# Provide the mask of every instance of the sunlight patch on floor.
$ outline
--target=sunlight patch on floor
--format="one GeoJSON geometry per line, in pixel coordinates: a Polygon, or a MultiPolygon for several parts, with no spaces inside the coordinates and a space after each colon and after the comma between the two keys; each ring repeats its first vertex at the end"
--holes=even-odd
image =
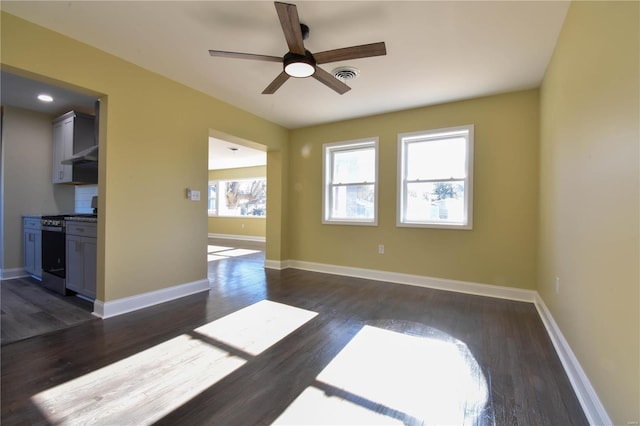
{"type": "Polygon", "coordinates": [[[385,416],[335,396],[328,395],[319,389],[309,386],[273,424],[278,425],[342,425],[346,424],[353,425],[403,425],[402,421],[385,416]]]}
{"type": "Polygon", "coordinates": [[[243,365],[247,361],[185,334],[167,341],[112,364],[35,395],[31,399],[53,424],[128,424],[143,425],[152,424],[243,365]]]}
{"type": "Polygon", "coordinates": [[[223,251],[216,253],[222,256],[229,257],[236,257],[243,256],[251,254],[259,253],[260,251],[259,250],[239,249],[235,249],[231,250],[223,251]]]}
{"type": "MultiPolygon", "coordinates": [[[[393,417],[386,417],[387,422],[403,418],[434,425],[471,423],[483,411],[488,395],[486,380],[477,362],[465,344],[452,338],[442,339],[409,335],[369,326],[365,326],[317,377],[318,387],[326,386],[338,389],[351,396],[351,402],[343,399],[345,403],[354,405],[353,401],[364,400],[359,406],[383,412],[394,412],[393,417]]],[[[323,393],[325,401],[317,404],[318,409],[308,404],[309,396],[305,390],[292,404],[275,423],[285,424],[308,423],[309,421],[330,424],[361,423],[358,411],[354,411],[355,418],[343,417],[333,421],[321,407],[334,404],[335,397],[323,393]]],[[[318,398],[318,390],[310,387],[312,396],[318,398]]]]}
{"type": "Polygon", "coordinates": [[[315,317],[318,313],[267,300],[263,300],[196,329],[194,331],[232,346],[254,356],[258,355],[315,317]]]}
{"type": "Polygon", "coordinates": [[[259,250],[243,249],[223,246],[211,245],[207,245],[207,262],[217,261],[233,257],[239,257],[253,254],[261,252],[259,250]]]}
{"type": "Polygon", "coordinates": [[[208,254],[207,257],[207,262],[216,261],[222,260],[227,258],[228,257],[217,255],[219,254],[208,254]]]}
{"type": "Polygon", "coordinates": [[[208,253],[212,253],[221,251],[230,250],[234,248],[232,247],[220,246],[216,245],[208,245],[207,247],[207,251],[208,253]]]}
{"type": "Polygon", "coordinates": [[[247,359],[261,353],[316,316],[317,313],[279,303],[264,300],[195,329],[195,335],[184,334],[65,383],[36,394],[32,399],[51,424],[122,424],[143,425],[152,424],[182,405],[246,363],[247,359]],[[240,355],[229,348],[230,353],[220,348],[223,343],[237,349],[240,355]]]}

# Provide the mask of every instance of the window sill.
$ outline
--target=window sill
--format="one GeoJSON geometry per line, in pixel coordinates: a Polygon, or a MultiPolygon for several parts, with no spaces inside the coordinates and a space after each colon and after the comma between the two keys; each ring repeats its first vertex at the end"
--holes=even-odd
{"type": "Polygon", "coordinates": [[[341,225],[364,226],[378,226],[378,225],[377,221],[358,221],[336,220],[323,220],[322,223],[324,225],[341,225]]]}
{"type": "Polygon", "coordinates": [[[452,223],[433,223],[411,222],[396,222],[396,227],[417,228],[445,229],[458,230],[473,230],[472,224],[452,223]]]}

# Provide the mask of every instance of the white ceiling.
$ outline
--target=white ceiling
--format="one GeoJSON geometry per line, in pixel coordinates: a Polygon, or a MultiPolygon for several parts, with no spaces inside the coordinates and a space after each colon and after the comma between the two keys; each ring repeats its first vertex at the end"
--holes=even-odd
{"type": "Polygon", "coordinates": [[[279,63],[209,57],[208,49],[224,50],[280,56],[288,51],[272,1],[138,1],[122,2],[100,1],[3,1],[0,6],[3,10],[96,47],[288,128],[295,128],[368,115],[535,87],[539,86],[556,43],[569,3],[560,1],[296,1],[300,21],[310,26],[310,37],[305,42],[306,48],[313,52],[381,41],[386,42],[387,56],[321,65],[327,72],[340,65],[356,66],[361,72],[358,78],[347,82],[353,89],[341,96],[312,78],[290,79],[274,95],[261,95],[262,90],[282,71],[279,63]]]}
{"type": "Polygon", "coordinates": [[[243,167],[262,166],[266,165],[266,152],[261,151],[253,148],[217,138],[209,137],[209,144],[208,170],[229,169],[243,167]]]}
{"type": "Polygon", "coordinates": [[[91,114],[95,114],[95,102],[98,100],[94,97],[45,83],[36,81],[2,71],[0,74],[0,93],[2,105],[11,106],[40,112],[51,115],[60,115],[72,110],[91,114]],[[37,96],[41,94],[46,94],[54,97],[54,102],[43,102],[37,100],[37,96]]]}

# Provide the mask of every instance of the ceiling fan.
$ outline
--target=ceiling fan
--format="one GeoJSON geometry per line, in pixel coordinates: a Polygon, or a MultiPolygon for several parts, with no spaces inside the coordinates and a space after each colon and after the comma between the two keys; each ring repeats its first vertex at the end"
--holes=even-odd
{"type": "Polygon", "coordinates": [[[369,57],[386,55],[385,42],[380,42],[343,48],[320,52],[313,54],[304,48],[304,40],[309,36],[309,27],[300,23],[296,5],[279,2],[275,2],[275,6],[289,50],[283,57],[215,50],[209,50],[210,56],[277,62],[283,63],[283,71],[263,90],[262,94],[273,94],[291,77],[303,78],[311,76],[340,94],[343,94],[351,89],[349,86],[321,68],[316,65],[320,64],[369,57]]]}

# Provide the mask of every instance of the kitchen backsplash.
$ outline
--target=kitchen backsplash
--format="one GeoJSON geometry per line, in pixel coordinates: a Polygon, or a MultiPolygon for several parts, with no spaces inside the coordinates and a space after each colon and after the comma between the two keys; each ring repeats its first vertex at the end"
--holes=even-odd
{"type": "Polygon", "coordinates": [[[75,213],[93,213],[93,209],[91,207],[91,201],[92,197],[98,195],[98,185],[83,185],[79,186],[75,186],[75,213]]]}

